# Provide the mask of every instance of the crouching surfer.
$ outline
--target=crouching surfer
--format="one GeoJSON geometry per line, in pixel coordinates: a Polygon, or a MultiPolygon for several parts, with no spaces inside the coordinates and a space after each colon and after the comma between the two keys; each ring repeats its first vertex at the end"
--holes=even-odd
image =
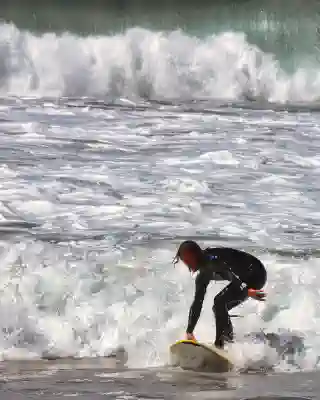
{"type": "Polygon", "coordinates": [[[211,280],[220,281],[229,281],[230,283],[214,297],[213,311],[215,316],[216,326],[216,331],[215,346],[220,348],[224,347],[225,342],[232,342],[234,337],[233,332],[233,328],[228,311],[242,303],[250,297],[260,301],[265,300],[265,293],[261,290],[265,285],[267,278],[266,269],[259,259],[250,254],[236,249],[220,247],[203,249],[194,241],[185,241],[180,245],[174,260],[175,265],[180,260],[193,272],[198,272],[195,283],[195,294],[193,302],[190,308],[188,324],[186,331],[186,336],[187,340],[195,340],[193,332],[200,316],[203,303],[208,284],[211,280]]]}

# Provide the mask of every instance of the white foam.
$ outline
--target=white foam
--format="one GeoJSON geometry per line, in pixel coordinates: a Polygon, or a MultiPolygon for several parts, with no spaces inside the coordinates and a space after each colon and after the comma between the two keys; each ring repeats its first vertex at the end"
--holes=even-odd
{"type": "MultiPolygon", "coordinates": [[[[62,249],[52,253],[39,244],[37,253],[26,246],[7,247],[6,254],[2,252],[3,273],[1,283],[2,300],[1,309],[2,313],[1,327],[12,326],[14,334],[2,334],[3,356],[8,356],[13,348],[13,356],[21,349],[20,357],[25,357],[29,350],[32,357],[45,351],[61,355],[104,355],[123,344],[129,353],[129,366],[163,365],[168,360],[168,345],[183,336],[195,284],[184,266],[173,267],[171,263],[173,252],[157,250],[127,258],[119,252],[110,264],[108,253],[104,254],[105,272],[94,271],[95,264],[89,264],[84,260],[67,261],[70,256],[67,252],[62,262],[62,249]],[[19,258],[23,264],[17,269],[17,276],[12,275],[12,266],[19,258]],[[132,267],[131,273],[127,267],[122,272],[117,265],[117,261],[132,267]],[[16,333],[22,329],[24,339],[18,343],[16,333]],[[36,259],[45,255],[44,265],[37,264],[36,259]],[[3,315],[4,310],[10,310],[10,317],[3,315]]],[[[282,329],[302,330],[306,332],[316,331],[320,316],[315,306],[318,292],[311,277],[317,278],[317,260],[301,262],[296,268],[289,264],[284,268],[275,257],[262,258],[269,270],[269,282],[267,286],[269,302],[285,306],[268,322],[262,322],[263,308],[271,306],[250,300],[239,308],[244,318],[235,321],[235,330],[239,336],[261,328],[276,332],[282,329]],[[290,277],[288,268],[299,274],[300,269],[304,271],[302,284],[290,277]]],[[[224,286],[220,283],[209,287],[202,314],[195,333],[202,340],[211,342],[214,337],[214,322],[212,306],[214,294],[224,286]]],[[[244,365],[249,361],[244,344],[238,348],[238,361],[244,365]]],[[[250,357],[257,357],[262,354],[258,347],[256,353],[250,352],[250,357]]]]}
{"type": "Polygon", "coordinates": [[[200,158],[204,160],[208,159],[209,160],[215,162],[213,163],[224,165],[222,164],[231,165],[238,165],[239,163],[232,155],[229,151],[225,150],[222,151],[205,153],[200,158]]]}
{"type": "MultiPolygon", "coordinates": [[[[92,36],[83,38],[67,33],[60,34],[48,33],[37,36],[18,29],[12,24],[1,23],[0,30],[2,85],[1,90],[3,94],[34,96],[89,96],[109,94],[121,98],[124,104],[133,104],[136,97],[187,98],[202,97],[229,99],[240,99],[244,96],[257,97],[276,102],[297,101],[312,101],[317,99],[320,85],[320,77],[318,69],[311,70],[309,64],[306,68],[303,63],[292,75],[286,74],[272,54],[265,54],[258,48],[248,42],[245,35],[241,33],[227,32],[201,39],[187,35],[180,31],[168,32],[154,32],[140,28],[130,29],[124,33],[111,36],[92,36]]],[[[53,104],[47,103],[45,113],[61,114],[53,104]]],[[[72,111],[65,110],[65,115],[72,115],[72,111]]]]}

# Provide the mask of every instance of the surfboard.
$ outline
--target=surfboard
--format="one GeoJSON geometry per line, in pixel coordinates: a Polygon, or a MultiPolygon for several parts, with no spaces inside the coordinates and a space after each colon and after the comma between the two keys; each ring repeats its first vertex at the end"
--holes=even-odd
{"type": "Polygon", "coordinates": [[[174,367],[175,365],[187,370],[204,370],[214,372],[227,372],[233,369],[233,363],[231,358],[226,351],[218,348],[213,345],[207,345],[198,341],[186,340],[180,340],[170,346],[171,361],[174,367]]]}

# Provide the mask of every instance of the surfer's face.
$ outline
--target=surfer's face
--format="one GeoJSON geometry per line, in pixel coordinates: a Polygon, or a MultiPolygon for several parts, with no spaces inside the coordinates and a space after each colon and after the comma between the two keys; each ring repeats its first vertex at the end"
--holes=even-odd
{"type": "Polygon", "coordinates": [[[180,258],[191,271],[197,271],[198,269],[198,259],[197,255],[193,252],[185,250],[180,256],[180,258]]]}

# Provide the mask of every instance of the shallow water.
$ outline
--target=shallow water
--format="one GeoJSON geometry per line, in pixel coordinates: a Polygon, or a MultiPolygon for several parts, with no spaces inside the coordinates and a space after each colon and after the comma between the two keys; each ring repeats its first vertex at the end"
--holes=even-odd
{"type": "Polygon", "coordinates": [[[99,360],[83,362],[71,363],[61,361],[56,364],[40,362],[29,362],[16,365],[12,362],[6,366],[2,379],[1,398],[6,399],[30,397],[37,398],[52,399],[66,397],[75,397],[95,399],[106,398],[121,400],[126,399],[192,399],[196,397],[200,399],[261,400],[300,400],[316,398],[315,393],[319,393],[318,372],[300,374],[252,374],[254,375],[192,373],[173,369],[168,369],[155,368],[147,370],[134,369],[130,370],[115,369],[110,365],[100,365],[99,360]]]}

